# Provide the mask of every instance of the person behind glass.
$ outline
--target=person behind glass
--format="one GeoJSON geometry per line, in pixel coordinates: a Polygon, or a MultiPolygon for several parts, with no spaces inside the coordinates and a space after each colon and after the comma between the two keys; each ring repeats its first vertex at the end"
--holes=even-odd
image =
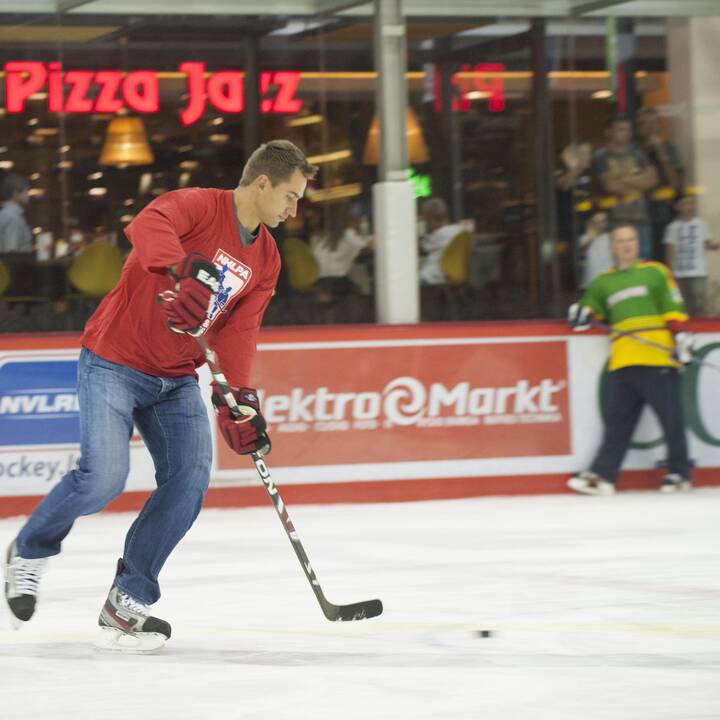
{"type": "Polygon", "coordinates": [[[578,274],[582,259],[579,238],[591,212],[592,164],[593,149],[591,143],[583,142],[566,146],[561,153],[562,167],[555,173],[555,182],[557,193],[558,236],[570,249],[569,257],[570,263],[570,281],[573,287],[578,283],[578,274]]]}
{"type": "Polygon", "coordinates": [[[356,259],[371,244],[371,238],[360,231],[360,217],[353,213],[343,204],[331,208],[327,232],[316,232],[311,235],[310,246],[318,264],[318,278],[316,286],[321,296],[329,300],[334,300],[359,290],[350,277],[356,259]]]}
{"type": "Polygon", "coordinates": [[[713,241],[707,223],[698,216],[696,198],[687,195],[679,197],[676,204],[677,219],[668,225],[664,235],[665,259],[678,283],[690,315],[692,316],[704,314],[707,285],[707,267],[705,250],[720,250],[720,243],[713,241]]]}
{"type": "Polygon", "coordinates": [[[660,122],[657,111],[654,107],[647,106],[640,109],[636,115],[636,127],[638,144],[657,171],[659,186],[648,194],[648,207],[653,245],[653,258],[661,261],[665,259],[662,246],[665,229],[672,220],[674,200],[682,191],[684,171],[676,145],[662,137],[660,122]]]}
{"type": "Polygon", "coordinates": [[[276,140],[260,146],[248,159],[236,189],[190,188],[168,192],[147,205],[124,230],[133,247],[117,286],[105,297],[85,327],[78,368],[81,457],[76,468],[67,473],[36,508],[7,551],[5,597],[15,619],[28,622],[35,611],[39,580],[47,558],[60,552],[62,542],[78,517],[98,512],[123,491],[129,470],[129,442],[135,426],[154,460],[156,486],[126,535],[122,557],[99,619],[100,631],[94,645],[101,650],[149,652],[159,649],[171,635],[169,622],[150,616],[150,606],[160,598],[158,576],[171,552],[196,520],[209,484],[212,452],[211,431],[195,370],[206,360],[193,336],[202,333],[217,355],[243,416],[233,417],[216,386],[211,392],[219,429],[230,448],[238,454],[268,453],[271,447],[256,391],[249,384],[259,326],[276,284],[281,260],[270,230],[296,214],[298,203],[316,170],[298,147],[285,140],[276,140]]]}
{"type": "Polygon", "coordinates": [[[689,489],[691,464],[688,456],[678,368],[693,361],[693,337],[687,326],[688,317],[678,288],[668,268],[660,263],[639,261],[639,236],[633,225],[623,224],[615,227],[611,234],[612,249],[616,262],[616,268],[599,276],[588,286],[580,300],[569,308],[568,319],[574,331],[586,330],[597,320],[612,326],[611,345],[606,387],[603,441],[590,467],[568,479],[568,488],[580,493],[595,495],[613,495],[618,474],[643,407],[649,404],[659,419],[668,448],[668,471],[662,480],[660,491],[669,492],[689,489]]]}
{"type": "Polygon", "coordinates": [[[628,223],[634,225],[638,233],[640,244],[640,259],[650,259],[652,252],[649,214],[645,194],[658,185],[658,173],[643,151],[632,144],[632,123],[625,115],[614,116],[610,121],[606,146],[596,151],[593,160],[593,171],[606,195],[605,201],[609,207],[611,226],[628,223]]]}
{"type": "Polygon", "coordinates": [[[29,183],[26,178],[14,173],[6,174],[0,183],[0,201],[3,205],[0,209],[0,254],[29,254],[33,252],[33,235],[30,227],[25,219],[24,212],[29,200],[29,183]]]}
{"type": "Polygon", "coordinates": [[[610,236],[608,232],[608,218],[606,212],[596,212],[588,221],[585,232],[579,239],[580,250],[584,259],[581,288],[586,288],[596,277],[614,266],[614,260],[610,244],[610,236]]]}
{"type": "Polygon", "coordinates": [[[421,256],[419,275],[421,283],[428,285],[438,285],[447,282],[441,264],[443,253],[453,239],[464,230],[462,225],[455,223],[450,223],[447,203],[441,197],[433,197],[426,200],[422,206],[421,215],[425,228],[425,233],[421,236],[419,241],[421,256]]]}

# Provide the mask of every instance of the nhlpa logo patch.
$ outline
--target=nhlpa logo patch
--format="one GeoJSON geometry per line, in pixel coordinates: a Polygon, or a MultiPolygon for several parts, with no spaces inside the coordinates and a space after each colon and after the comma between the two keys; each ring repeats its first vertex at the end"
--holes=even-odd
{"type": "Polygon", "coordinates": [[[223,312],[233,297],[241,293],[249,283],[252,273],[251,268],[222,250],[218,250],[213,260],[214,264],[219,267],[220,273],[218,290],[213,302],[205,326],[205,330],[213,323],[219,313],[223,312]]]}
{"type": "Polygon", "coordinates": [[[78,397],[76,392],[77,360],[45,360],[7,360],[0,364],[0,446],[66,444],[77,444],[80,438],[78,397]]]}

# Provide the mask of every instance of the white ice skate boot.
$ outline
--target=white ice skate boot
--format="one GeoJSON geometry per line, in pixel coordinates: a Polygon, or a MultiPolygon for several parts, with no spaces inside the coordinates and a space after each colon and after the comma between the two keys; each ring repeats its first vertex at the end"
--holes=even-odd
{"type": "Polygon", "coordinates": [[[691,481],[678,473],[669,473],[663,477],[660,487],[660,491],[664,493],[670,493],[688,491],[691,489],[691,481]]]}
{"type": "MultiPolygon", "coordinates": [[[[133,654],[146,654],[156,652],[162,648],[171,635],[170,623],[150,615],[150,607],[132,597],[113,585],[98,619],[100,629],[93,644],[97,651],[133,654]]],[[[118,566],[118,575],[122,568],[121,560],[118,566]]]]}
{"type": "Polygon", "coordinates": [[[583,471],[570,478],[567,482],[567,486],[574,491],[582,494],[607,496],[615,493],[615,488],[614,484],[602,478],[596,474],[590,471],[583,471]]]}
{"type": "Polygon", "coordinates": [[[12,624],[15,629],[19,628],[22,622],[28,622],[34,613],[37,602],[38,584],[43,570],[47,562],[47,558],[33,559],[24,559],[17,554],[15,541],[13,541],[7,549],[4,567],[4,596],[10,611],[12,624]]]}

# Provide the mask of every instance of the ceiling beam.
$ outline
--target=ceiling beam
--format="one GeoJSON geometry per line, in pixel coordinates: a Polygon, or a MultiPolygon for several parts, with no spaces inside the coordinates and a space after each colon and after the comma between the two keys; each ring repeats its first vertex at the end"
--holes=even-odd
{"type": "Polygon", "coordinates": [[[59,14],[64,14],[78,7],[88,4],[94,0],[56,0],[56,12],[59,14]]]}
{"type": "Polygon", "coordinates": [[[340,12],[346,10],[362,5],[368,4],[371,0],[315,0],[315,12],[318,14],[324,14],[340,12]]]}
{"type": "Polygon", "coordinates": [[[625,4],[629,0],[591,0],[580,5],[573,7],[569,14],[572,16],[578,16],[597,11],[607,9],[614,6],[625,4]]]}

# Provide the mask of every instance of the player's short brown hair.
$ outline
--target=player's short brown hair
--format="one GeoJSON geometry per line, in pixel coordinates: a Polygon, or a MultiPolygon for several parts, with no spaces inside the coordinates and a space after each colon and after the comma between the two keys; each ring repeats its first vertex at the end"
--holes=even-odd
{"type": "Polygon", "coordinates": [[[614,238],[618,230],[625,229],[631,229],[634,233],[636,238],[639,240],[640,238],[636,225],[630,222],[623,221],[616,224],[612,227],[610,231],[611,239],[615,239],[614,238]]]}
{"type": "Polygon", "coordinates": [[[295,169],[299,170],[308,179],[314,178],[318,170],[318,166],[310,164],[302,150],[293,143],[287,140],[273,140],[258,147],[251,155],[245,165],[239,185],[244,186],[250,185],[259,175],[266,175],[274,186],[289,179],[295,169]]]}

